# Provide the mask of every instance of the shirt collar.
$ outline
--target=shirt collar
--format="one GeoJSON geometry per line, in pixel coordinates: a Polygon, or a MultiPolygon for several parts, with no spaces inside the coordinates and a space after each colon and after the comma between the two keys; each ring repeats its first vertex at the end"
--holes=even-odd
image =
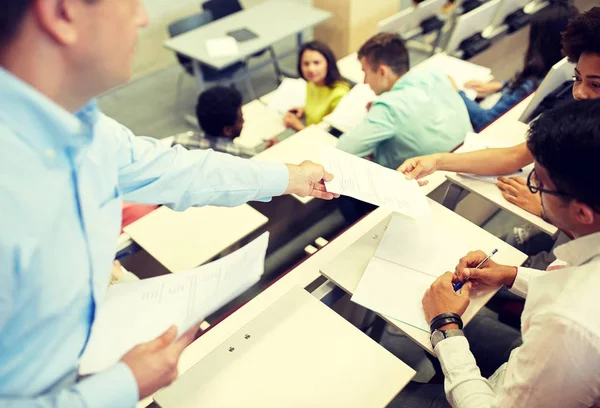
{"type": "Polygon", "coordinates": [[[600,231],[574,240],[557,247],[554,251],[557,258],[572,266],[579,266],[600,255],[600,231]]]}
{"type": "Polygon", "coordinates": [[[96,100],[91,101],[75,114],[69,112],[28,84],[2,68],[0,68],[0,102],[2,106],[0,113],[2,120],[30,146],[43,153],[57,149],[73,148],[78,149],[90,143],[93,136],[93,128],[100,115],[96,100]]]}

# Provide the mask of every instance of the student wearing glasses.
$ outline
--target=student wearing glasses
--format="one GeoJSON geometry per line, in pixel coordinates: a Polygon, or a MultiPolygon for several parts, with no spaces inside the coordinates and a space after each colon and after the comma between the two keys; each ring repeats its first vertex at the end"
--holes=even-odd
{"type": "MultiPolygon", "coordinates": [[[[397,170],[406,174],[408,178],[420,179],[438,170],[487,175],[511,174],[533,162],[533,156],[526,146],[526,142],[509,148],[487,149],[473,152],[456,154],[446,153],[440,153],[408,159],[397,170]]],[[[582,100],[600,98],[600,7],[595,7],[571,20],[563,34],[563,53],[571,62],[576,63],[572,92],[575,100],[582,100]]],[[[542,216],[542,206],[539,194],[531,193],[522,179],[516,177],[512,178],[499,178],[498,186],[502,192],[503,197],[508,201],[535,215],[542,216]]]]}
{"type": "Polygon", "coordinates": [[[307,82],[307,92],[305,105],[291,109],[284,117],[285,125],[298,131],[307,126],[319,123],[336,108],[341,99],[349,92],[350,86],[342,77],[339,71],[334,53],[325,43],[318,41],[312,41],[303,45],[299,52],[297,71],[299,76],[307,82]]]}
{"type": "Polygon", "coordinates": [[[600,280],[600,163],[600,100],[575,101],[544,114],[531,125],[527,146],[534,160],[535,168],[527,182],[527,188],[541,197],[543,217],[561,229],[573,231],[574,240],[556,248],[555,253],[566,265],[559,269],[545,271],[500,264],[488,260],[481,269],[474,268],[487,256],[482,251],[471,252],[460,260],[454,272],[448,272],[437,279],[425,293],[422,302],[426,318],[431,324],[431,341],[445,377],[444,384],[409,384],[390,406],[403,407],[519,408],[566,407],[579,408],[600,406],[600,316],[596,307],[600,280]],[[480,369],[491,354],[504,352],[488,346],[499,334],[493,330],[481,330],[477,339],[465,334],[470,324],[463,333],[461,316],[467,308],[471,289],[473,285],[506,286],[514,293],[525,298],[521,332],[522,345],[512,350],[507,362],[499,367],[488,379],[483,376],[480,369]],[[468,280],[459,292],[454,292],[453,283],[468,280]]]}

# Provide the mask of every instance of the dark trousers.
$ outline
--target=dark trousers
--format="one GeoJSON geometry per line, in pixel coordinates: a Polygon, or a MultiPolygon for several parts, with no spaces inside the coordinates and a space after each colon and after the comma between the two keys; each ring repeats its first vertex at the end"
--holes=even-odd
{"type": "MultiPolygon", "coordinates": [[[[470,347],[483,377],[489,377],[503,364],[507,361],[512,350],[521,345],[521,337],[520,332],[511,327],[501,323],[493,317],[483,316],[476,316],[464,329],[465,335],[469,341],[470,347]]],[[[443,384],[431,383],[426,384],[410,382],[388,406],[395,408],[446,408],[451,406],[446,399],[443,384]]],[[[441,373],[441,368],[436,360],[436,368],[441,373]]]]}

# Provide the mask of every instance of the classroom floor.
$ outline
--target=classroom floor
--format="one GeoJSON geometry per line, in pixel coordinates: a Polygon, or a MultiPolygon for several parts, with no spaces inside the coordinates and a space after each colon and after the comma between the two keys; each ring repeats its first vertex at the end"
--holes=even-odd
{"type": "MultiPolygon", "coordinates": [[[[161,138],[193,129],[183,118],[184,114],[193,112],[197,93],[193,79],[185,74],[183,90],[178,105],[176,95],[177,82],[182,72],[181,67],[175,63],[167,68],[135,80],[129,84],[103,95],[99,100],[100,106],[105,113],[129,127],[135,134],[161,138]]],[[[303,205],[291,197],[279,197],[268,203],[257,203],[251,205],[271,219],[266,227],[276,236],[276,246],[270,249],[267,257],[265,279],[237,303],[246,300],[262,290],[271,282],[305,257],[304,248],[320,236],[330,240],[345,228],[345,223],[334,203],[314,200],[307,205],[303,205]]],[[[527,42],[528,28],[509,36],[504,37],[493,43],[490,49],[470,60],[474,63],[491,68],[495,79],[502,81],[509,79],[521,68],[527,42]]],[[[512,232],[513,227],[523,224],[516,217],[486,205],[480,200],[468,200],[457,210],[461,215],[481,225],[496,236],[503,237],[512,232]]],[[[136,274],[145,277],[166,273],[164,268],[142,251],[126,265],[136,274]]],[[[278,83],[272,65],[254,73],[251,79],[257,98],[277,88],[278,83]]],[[[296,68],[296,57],[292,56],[281,61],[282,70],[293,75],[296,68]]],[[[290,38],[275,45],[276,52],[281,53],[294,47],[296,38],[290,38]]],[[[575,4],[581,10],[588,10],[596,0],[576,0],[575,4]]],[[[412,66],[427,58],[421,53],[413,52],[411,56],[412,66]]],[[[244,103],[251,101],[246,88],[242,82],[238,87],[244,95],[244,103]]],[[[443,187],[433,196],[443,197],[443,187]]],[[[259,57],[253,63],[261,62],[259,57]]]]}

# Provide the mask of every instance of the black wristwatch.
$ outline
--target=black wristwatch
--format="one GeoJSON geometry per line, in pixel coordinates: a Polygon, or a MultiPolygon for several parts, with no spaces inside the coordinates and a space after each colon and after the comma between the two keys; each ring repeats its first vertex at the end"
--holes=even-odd
{"type": "Polygon", "coordinates": [[[432,332],[432,333],[430,337],[431,343],[434,349],[440,341],[450,337],[461,336],[465,337],[464,336],[464,334],[462,330],[454,329],[456,330],[441,330],[437,329],[432,332]]]}

